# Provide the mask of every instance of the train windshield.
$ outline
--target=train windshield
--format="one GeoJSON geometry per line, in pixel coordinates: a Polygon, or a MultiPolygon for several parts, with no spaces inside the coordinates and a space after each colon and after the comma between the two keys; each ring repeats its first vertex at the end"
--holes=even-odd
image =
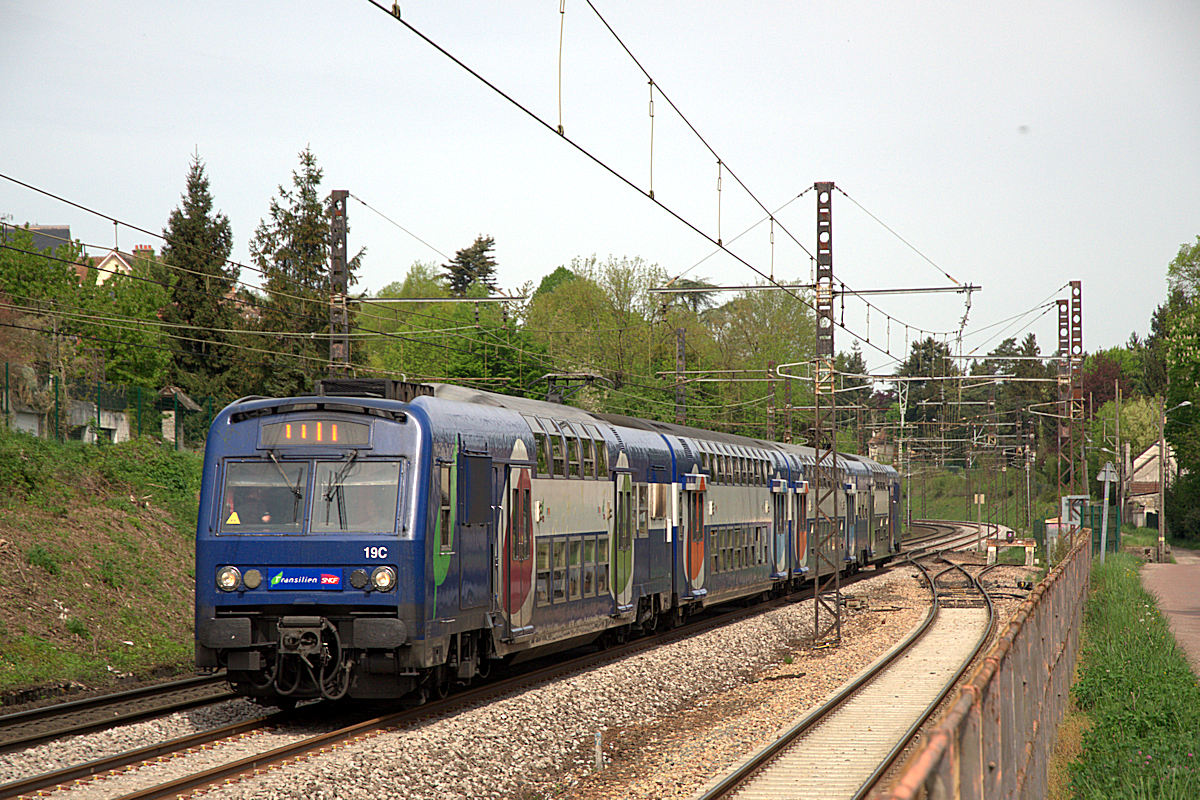
{"type": "Polygon", "coordinates": [[[391,532],[395,530],[400,470],[400,461],[356,461],[352,459],[339,462],[320,462],[316,464],[315,496],[311,526],[312,533],[320,533],[346,531],[367,532],[391,532]]]}
{"type": "Polygon", "coordinates": [[[226,476],[221,518],[221,531],[229,533],[300,533],[304,504],[304,497],[308,467],[307,463],[273,461],[229,462],[226,466],[226,476]]]}

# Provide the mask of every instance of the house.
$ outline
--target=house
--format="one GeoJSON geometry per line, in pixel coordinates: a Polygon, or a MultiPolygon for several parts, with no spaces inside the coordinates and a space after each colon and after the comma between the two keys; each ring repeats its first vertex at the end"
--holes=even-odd
{"type": "MultiPolygon", "coordinates": [[[[1125,508],[1125,517],[1138,527],[1147,527],[1147,514],[1151,514],[1151,520],[1157,519],[1160,510],[1159,501],[1160,494],[1159,489],[1160,472],[1159,459],[1159,443],[1155,442],[1134,459],[1129,475],[1128,490],[1128,498],[1125,508]]],[[[1170,484],[1178,474],[1178,466],[1169,442],[1166,446],[1167,459],[1166,464],[1167,483],[1170,484]]]]}
{"type": "Polygon", "coordinates": [[[122,252],[116,249],[111,250],[99,257],[94,257],[90,259],[92,266],[97,271],[96,282],[99,286],[116,274],[130,275],[135,264],[140,260],[154,258],[154,252],[152,247],[148,245],[135,245],[132,254],[122,252]]]}
{"type": "Polygon", "coordinates": [[[894,464],[896,459],[896,446],[885,429],[879,429],[870,439],[868,443],[868,457],[880,463],[894,464]]]}

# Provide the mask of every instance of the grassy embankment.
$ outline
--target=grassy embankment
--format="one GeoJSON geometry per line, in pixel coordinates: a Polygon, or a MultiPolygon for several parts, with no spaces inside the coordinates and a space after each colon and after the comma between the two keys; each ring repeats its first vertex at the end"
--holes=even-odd
{"type": "Polygon", "coordinates": [[[1071,691],[1077,708],[1064,723],[1066,730],[1080,732],[1078,756],[1069,767],[1071,796],[1085,800],[1182,800],[1200,797],[1200,687],[1151,596],[1142,589],[1138,572],[1141,561],[1127,554],[1109,556],[1105,565],[1094,563],[1077,680],[1071,691]]]}
{"type": "Polygon", "coordinates": [[[199,454],[175,451],[148,439],[114,445],[86,445],[78,442],[58,443],[0,428],[0,694],[14,689],[76,682],[98,686],[126,673],[145,673],[160,666],[183,665],[191,661],[194,534],[201,465],[199,454]]]}
{"type": "MultiPolygon", "coordinates": [[[[914,471],[908,486],[912,498],[902,498],[902,509],[905,514],[911,503],[912,518],[966,520],[976,520],[978,509],[971,502],[975,494],[983,494],[986,501],[979,518],[1011,527],[1022,533],[1027,530],[1027,514],[1025,494],[1025,474],[1023,470],[1011,469],[999,481],[994,471],[981,468],[971,469],[969,478],[963,470],[943,471],[925,467],[914,471]]],[[[1057,516],[1057,512],[1051,503],[1039,503],[1035,495],[1032,512],[1035,519],[1057,516]]]]}

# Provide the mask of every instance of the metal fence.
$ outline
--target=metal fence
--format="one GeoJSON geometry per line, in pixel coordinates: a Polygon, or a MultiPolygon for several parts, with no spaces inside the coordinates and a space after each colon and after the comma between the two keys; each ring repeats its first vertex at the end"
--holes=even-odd
{"type": "Polygon", "coordinates": [[[1088,534],[1075,530],[1070,554],[1047,575],[1020,607],[979,668],[887,795],[890,800],[985,800],[991,798],[1040,798],[1044,796],[1058,726],[1066,711],[1080,642],[1079,636],[1089,583],[1092,550],[1088,534]]]}
{"type": "Polygon", "coordinates": [[[192,398],[173,386],[157,390],[104,382],[62,378],[56,374],[41,372],[28,365],[5,362],[0,390],[0,424],[45,438],[91,442],[119,442],[141,437],[157,438],[177,448],[202,445],[213,416],[220,406],[213,397],[192,398]]]}

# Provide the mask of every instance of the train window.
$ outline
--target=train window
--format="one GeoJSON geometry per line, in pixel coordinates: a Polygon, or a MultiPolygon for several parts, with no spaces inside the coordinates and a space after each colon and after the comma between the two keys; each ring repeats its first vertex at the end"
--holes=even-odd
{"type": "Polygon", "coordinates": [[[608,570],[609,564],[609,536],[599,536],[596,541],[596,585],[598,594],[606,594],[609,590],[608,570]]]}
{"type": "Polygon", "coordinates": [[[439,551],[443,553],[449,552],[451,548],[451,511],[452,497],[451,493],[452,481],[452,466],[448,464],[442,464],[439,469],[440,485],[440,506],[438,535],[439,551]]]}
{"type": "Polygon", "coordinates": [[[567,542],[563,540],[554,540],[553,545],[553,602],[560,602],[566,599],[566,580],[567,542]]]}
{"type": "Polygon", "coordinates": [[[522,561],[528,558],[530,554],[529,518],[530,508],[530,489],[514,488],[511,493],[510,506],[510,534],[512,538],[512,556],[514,560],[522,561]]]}
{"type": "Polygon", "coordinates": [[[724,482],[729,483],[733,483],[735,479],[733,471],[733,458],[727,455],[722,457],[723,465],[723,474],[724,482]]]}
{"type": "Polygon", "coordinates": [[[536,588],[538,605],[545,605],[550,603],[550,590],[551,564],[550,560],[551,546],[550,541],[539,541],[537,547],[537,581],[536,588]]]}
{"type": "Polygon", "coordinates": [[[320,533],[346,531],[387,533],[395,531],[399,489],[400,461],[339,461],[317,463],[315,473],[315,495],[310,530],[320,533]]]}
{"type": "Polygon", "coordinates": [[[710,465],[710,455],[706,452],[701,452],[700,456],[701,464],[701,470],[711,476],[710,465]]]}
{"type": "Polygon", "coordinates": [[[588,537],[583,542],[583,554],[582,558],[583,570],[583,596],[587,597],[591,597],[595,596],[596,590],[596,582],[595,577],[596,571],[595,562],[596,542],[594,538],[588,537]]]}
{"type": "Polygon", "coordinates": [[[581,438],[579,441],[582,448],[582,473],[584,478],[591,479],[596,478],[595,469],[596,465],[595,460],[595,442],[589,438],[581,438]]]}
{"type": "Polygon", "coordinates": [[[548,476],[549,452],[549,442],[545,434],[540,432],[535,432],[534,435],[538,475],[542,477],[548,476]]]}
{"type": "Polygon", "coordinates": [[[307,485],[307,463],[264,461],[227,462],[220,529],[224,533],[260,533],[265,532],[300,533],[307,485]]]}
{"type": "Polygon", "coordinates": [[[575,478],[581,477],[581,463],[582,461],[580,441],[578,437],[572,434],[568,434],[567,438],[569,455],[569,473],[570,477],[575,478]]]}
{"type": "Polygon", "coordinates": [[[598,439],[596,446],[597,476],[602,480],[608,480],[608,448],[607,443],[602,439],[598,439]]]}
{"type": "Polygon", "coordinates": [[[578,539],[572,539],[569,544],[569,588],[568,599],[572,600],[579,599],[581,596],[581,556],[582,542],[578,539]]]}
{"type": "Polygon", "coordinates": [[[641,485],[636,487],[637,505],[637,536],[643,538],[648,536],[649,528],[649,485],[641,485]]]}
{"type": "Polygon", "coordinates": [[[561,434],[551,435],[552,450],[554,467],[554,475],[558,477],[564,477],[567,475],[565,446],[564,438],[561,434]]]}
{"type": "Polygon", "coordinates": [[[667,498],[668,500],[667,484],[658,483],[650,484],[650,519],[665,519],[667,514],[667,498]]]}

